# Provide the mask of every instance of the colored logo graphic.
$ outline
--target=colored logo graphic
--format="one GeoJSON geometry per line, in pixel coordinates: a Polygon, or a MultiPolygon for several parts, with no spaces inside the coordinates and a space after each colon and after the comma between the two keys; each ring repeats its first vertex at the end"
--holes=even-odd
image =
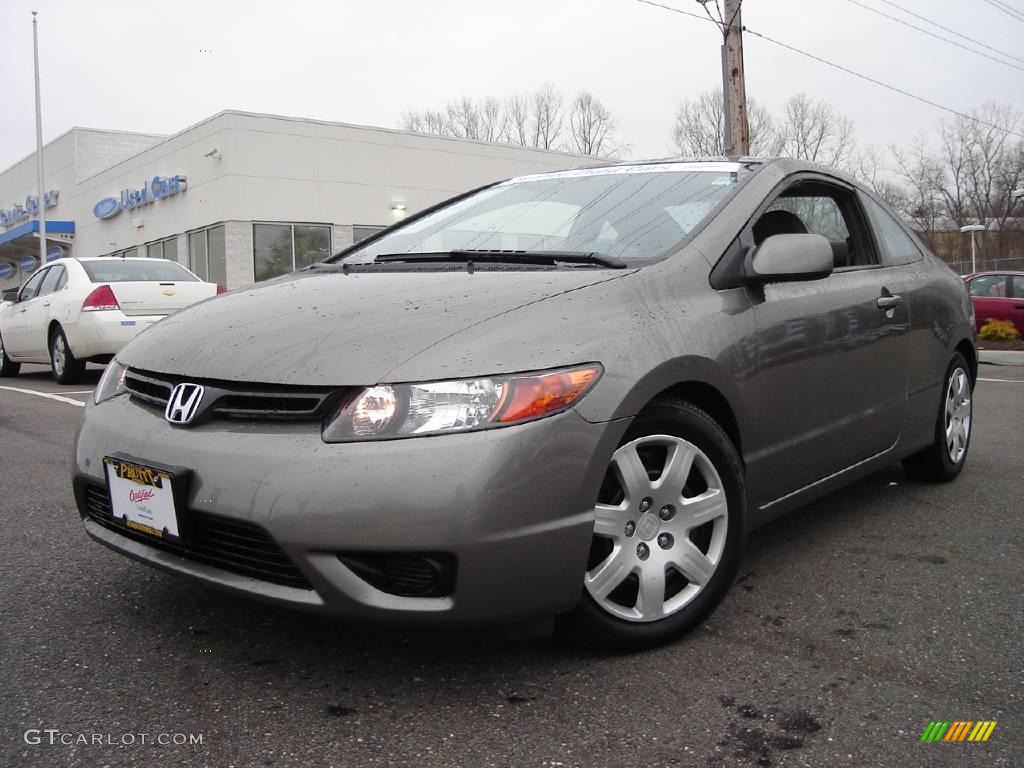
{"type": "Polygon", "coordinates": [[[93,213],[98,218],[104,219],[109,218],[116,214],[120,210],[118,198],[108,197],[101,200],[94,206],[93,213]]]}
{"type": "Polygon", "coordinates": [[[925,729],[921,737],[921,742],[954,741],[958,742],[963,741],[979,742],[988,741],[998,721],[931,721],[925,729]]]}

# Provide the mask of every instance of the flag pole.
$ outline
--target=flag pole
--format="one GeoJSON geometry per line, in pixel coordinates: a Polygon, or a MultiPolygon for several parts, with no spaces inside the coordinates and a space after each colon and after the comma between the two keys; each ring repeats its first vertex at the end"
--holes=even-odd
{"type": "Polygon", "coordinates": [[[35,98],[36,140],[37,150],[36,154],[37,176],[37,199],[39,226],[40,254],[40,266],[45,265],[47,253],[46,214],[46,207],[44,181],[43,148],[39,65],[37,19],[37,11],[32,11],[34,61],[35,75],[35,98]]]}

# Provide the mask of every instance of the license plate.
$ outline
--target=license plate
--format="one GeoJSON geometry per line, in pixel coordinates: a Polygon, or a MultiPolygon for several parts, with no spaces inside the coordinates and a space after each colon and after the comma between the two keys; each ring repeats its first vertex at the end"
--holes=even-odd
{"type": "Polygon", "coordinates": [[[153,468],[116,458],[104,457],[104,463],[113,517],[130,529],[159,539],[178,539],[180,535],[174,500],[174,476],[167,471],[153,468]]]}

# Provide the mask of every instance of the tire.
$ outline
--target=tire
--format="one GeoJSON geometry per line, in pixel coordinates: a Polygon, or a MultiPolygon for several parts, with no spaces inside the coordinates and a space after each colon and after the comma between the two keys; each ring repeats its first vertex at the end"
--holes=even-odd
{"type": "Polygon", "coordinates": [[[0,378],[8,378],[17,376],[20,371],[21,365],[12,361],[7,355],[4,348],[2,336],[0,337],[0,378]]]}
{"type": "Polygon", "coordinates": [[[50,342],[50,351],[51,367],[54,379],[61,384],[77,384],[81,379],[85,369],[85,362],[74,357],[62,328],[58,326],[51,335],[50,342]]]}
{"type": "Polygon", "coordinates": [[[973,418],[973,382],[969,368],[963,356],[958,351],[950,361],[944,380],[932,444],[902,461],[903,466],[908,475],[915,479],[934,482],[949,482],[959,475],[966,460],[970,443],[973,418]],[[947,441],[947,430],[952,427],[952,446],[947,441]]]}
{"type": "Polygon", "coordinates": [[[604,651],[634,651],[670,642],[704,621],[722,600],[737,572],[745,540],[746,496],[743,467],[737,450],[722,428],[706,412],[678,398],[663,397],[652,402],[636,417],[613,456],[595,507],[595,533],[584,579],[583,597],[575,610],[557,619],[556,631],[574,641],[604,651]]]}

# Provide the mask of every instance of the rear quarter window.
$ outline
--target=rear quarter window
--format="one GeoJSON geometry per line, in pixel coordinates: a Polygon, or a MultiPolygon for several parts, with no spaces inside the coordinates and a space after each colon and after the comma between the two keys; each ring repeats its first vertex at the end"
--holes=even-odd
{"type": "Polygon", "coordinates": [[[863,193],[861,196],[884,252],[884,262],[889,265],[902,265],[909,264],[922,260],[923,254],[913,239],[893,217],[875,201],[863,193]]]}
{"type": "Polygon", "coordinates": [[[84,261],[80,262],[92,282],[102,283],[144,281],[171,282],[198,282],[198,278],[180,265],[166,260],[117,259],[100,261],[84,261]]]}

